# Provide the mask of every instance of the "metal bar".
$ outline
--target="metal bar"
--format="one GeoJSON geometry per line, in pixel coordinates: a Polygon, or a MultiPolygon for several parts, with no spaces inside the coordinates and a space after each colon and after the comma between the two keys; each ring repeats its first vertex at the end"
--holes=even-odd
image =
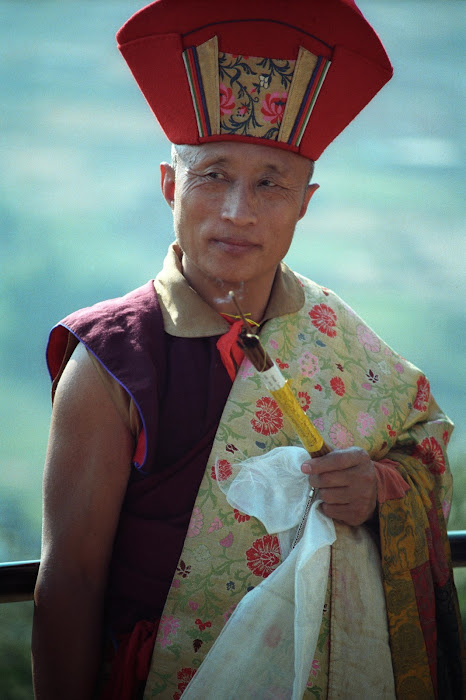
{"type": "Polygon", "coordinates": [[[33,594],[39,568],[40,560],[32,560],[30,561],[21,561],[0,563],[0,603],[28,601],[33,599],[33,594]]]}
{"type": "MultiPolygon", "coordinates": [[[[32,560],[28,561],[6,562],[0,564],[0,603],[17,602],[32,600],[40,562],[40,560],[32,560]]],[[[460,531],[449,531],[448,536],[451,549],[453,567],[466,567],[466,530],[460,531]]]]}
{"type": "Polygon", "coordinates": [[[449,531],[448,535],[451,551],[452,561],[454,567],[466,567],[466,530],[460,531],[449,531]]]}

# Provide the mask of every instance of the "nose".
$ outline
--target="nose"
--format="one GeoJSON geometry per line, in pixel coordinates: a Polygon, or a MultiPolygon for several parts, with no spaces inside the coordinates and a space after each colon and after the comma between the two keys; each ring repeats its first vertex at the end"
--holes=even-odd
{"type": "Polygon", "coordinates": [[[222,220],[229,221],[237,226],[245,226],[256,223],[257,216],[255,196],[245,184],[239,183],[232,183],[225,194],[222,211],[222,220]]]}

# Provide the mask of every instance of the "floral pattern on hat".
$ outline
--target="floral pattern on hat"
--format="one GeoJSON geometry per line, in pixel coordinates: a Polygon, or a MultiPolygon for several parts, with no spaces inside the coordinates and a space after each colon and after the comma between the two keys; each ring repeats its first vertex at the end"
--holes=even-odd
{"type": "Polygon", "coordinates": [[[292,60],[276,59],[219,53],[220,125],[220,133],[277,140],[287,101],[296,61],[292,60]]]}

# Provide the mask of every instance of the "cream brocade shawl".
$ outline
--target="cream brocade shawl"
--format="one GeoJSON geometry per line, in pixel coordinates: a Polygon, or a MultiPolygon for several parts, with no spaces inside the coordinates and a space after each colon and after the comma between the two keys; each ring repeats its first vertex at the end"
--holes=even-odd
{"type": "MultiPolygon", "coordinates": [[[[451,496],[451,480],[444,452],[452,426],[433,401],[426,378],[415,367],[392,352],[338,296],[297,275],[305,291],[305,304],[300,311],[267,321],[261,332],[261,341],[291,382],[299,401],[328,444],[338,449],[356,445],[366,450],[374,460],[415,454],[431,480],[441,503],[447,504],[451,496]]],[[[160,624],[144,698],[157,697],[178,700],[239,601],[281,563],[277,536],[268,534],[261,522],[232,509],[218,486],[214,465],[220,478],[229,478],[232,463],[267,452],[277,446],[299,444],[286,418],[261,384],[261,379],[246,359],[240,368],[224,410],[192,514],[190,526],[160,624]]],[[[327,600],[322,620],[318,651],[311,668],[305,697],[330,698],[395,698],[380,558],[373,536],[366,527],[353,528],[336,523],[337,539],[333,546],[327,600]]],[[[267,677],[263,677],[264,697],[291,697],[267,694],[267,677]]],[[[231,649],[231,663],[235,664],[235,650],[231,649]]],[[[250,697],[245,687],[243,697],[250,697]]]]}

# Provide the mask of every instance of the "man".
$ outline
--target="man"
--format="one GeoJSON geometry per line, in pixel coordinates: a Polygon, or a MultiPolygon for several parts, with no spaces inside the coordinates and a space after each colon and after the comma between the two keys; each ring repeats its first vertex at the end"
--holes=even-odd
{"type": "Polygon", "coordinates": [[[460,640],[442,508],[452,493],[445,449],[452,426],[433,401],[425,376],[395,355],[337,296],[288,270],[281,262],[316,187],[310,183],[314,160],[391,76],[391,68],[380,41],[351,0],[237,3],[234,8],[203,2],[159,0],[133,16],[118,34],[120,49],[174,147],[172,164],[161,164],[162,194],[173,211],[176,240],[157,279],[131,294],[73,314],[52,330],[47,359],[54,383],[54,409],[44,483],[44,528],[42,561],[37,585],[33,645],[35,686],[37,698],[90,698],[96,693],[115,698],[147,696],[180,697],[240,600],[279,566],[281,554],[277,539],[256,519],[229,506],[218,485],[245,456],[264,454],[276,446],[299,442],[237,347],[238,322],[228,292],[232,289],[286,376],[290,376],[303,407],[332,447],[333,453],[301,465],[312,486],[319,488],[323,513],[337,523],[321,629],[305,695],[320,697],[453,697],[461,695],[460,640]]]}

